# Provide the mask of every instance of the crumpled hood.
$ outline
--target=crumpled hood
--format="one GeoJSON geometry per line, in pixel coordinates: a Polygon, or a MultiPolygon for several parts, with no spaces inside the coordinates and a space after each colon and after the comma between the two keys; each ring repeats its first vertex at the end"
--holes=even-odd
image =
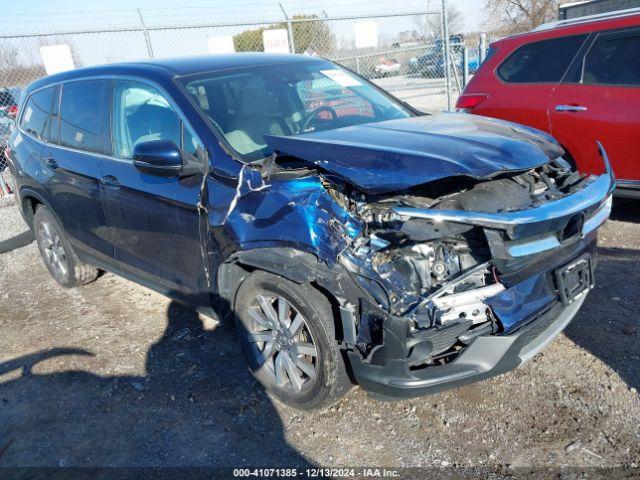
{"type": "Polygon", "coordinates": [[[440,114],[379,122],[291,136],[265,136],[267,143],[274,151],[299,158],[337,175],[368,193],[386,193],[396,191],[451,176],[467,176],[479,179],[489,178],[503,172],[528,170],[542,165],[562,155],[564,151],[550,136],[531,128],[507,122],[469,114],[440,114]]]}

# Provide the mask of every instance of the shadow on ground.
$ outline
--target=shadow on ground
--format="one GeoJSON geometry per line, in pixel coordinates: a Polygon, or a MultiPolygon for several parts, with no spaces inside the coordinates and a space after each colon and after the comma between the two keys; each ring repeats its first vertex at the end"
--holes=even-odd
{"type": "Polygon", "coordinates": [[[17,377],[0,384],[0,466],[124,466],[128,467],[241,466],[308,466],[307,461],[287,444],[278,413],[270,400],[248,372],[232,330],[232,322],[225,322],[214,330],[204,330],[201,320],[194,310],[172,301],[167,312],[168,323],[162,338],[149,348],[145,375],[103,377],[84,371],[37,375],[34,367],[45,360],[66,355],[92,355],[82,350],[55,349],[24,356],[0,364],[0,373],[17,377]]]}
{"type": "Polygon", "coordinates": [[[640,317],[638,313],[640,309],[640,250],[619,248],[599,247],[598,252],[598,262],[595,274],[596,280],[596,287],[589,295],[578,316],[565,330],[565,335],[578,345],[591,353],[613,369],[629,386],[640,390],[640,317]]]}
{"type": "Polygon", "coordinates": [[[0,241],[0,254],[8,252],[28,245],[35,240],[34,234],[31,229],[21,233],[4,241],[0,241]]]}
{"type": "MultiPolygon", "coordinates": [[[[0,388],[0,467],[37,465],[58,466],[182,467],[189,466],[306,466],[309,462],[287,442],[280,416],[270,400],[248,372],[232,330],[232,322],[226,322],[214,330],[204,330],[200,318],[193,309],[172,302],[167,311],[167,325],[163,335],[148,351],[144,376],[99,376],[86,371],[71,371],[53,374],[38,374],[39,368],[70,355],[92,355],[88,351],[57,348],[19,357],[0,364],[0,375],[4,376],[0,388]]],[[[640,332],[638,328],[640,305],[640,250],[628,248],[601,248],[596,275],[597,287],[589,296],[579,316],[564,332],[571,340],[611,367],[631,387],[640,388],[640,332]]],[[[620,208],[615,203],[614,218],[640,222],[634,204],[620,208]]],[[[130,359],[122,358],[122,364],[127,365],[130,359]]]]}
{"type": "Polygon", "coordinates": [[[640,223],[640,200],[630,199],[616,198],[613,203],[611,219],[621,221],[627,222],[640,223]]]}

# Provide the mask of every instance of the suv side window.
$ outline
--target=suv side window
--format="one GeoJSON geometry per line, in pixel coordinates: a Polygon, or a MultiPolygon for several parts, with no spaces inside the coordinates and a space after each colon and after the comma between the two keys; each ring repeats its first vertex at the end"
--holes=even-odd
{"type": "Polygon", "coordinates": [[[87,81],[77,81],[66,83],[62,86],[62,91],[60,111],[59,145],[90,152],[106,154],[110,153],[108,138],[110,137],[108,117],[109,103],[109,89],[112,82],[105,80],[91,80],[87,81]]]}
{"type": "Polygon", "coordinates": [[[156,140],[170,140],[180,147],[188,160],[196,160],[200,144],[195,135],[184,125],[179,116],[165,97],[155,88],[142,82],[128,81],[117,81],[114,90],[114,104],[112,121],[113,131],[114,155],[120,158],[131,158],[135,145],[141,142],[156,140]]]}
{"type": "Polygon", "coordinates": [[[40,140],[48,141],[50,124],[50,113],[54,96],[55,87],[50,87],[39,91],[31,95],[25,104],[24,112],[21,117],[20,122],[20,127],[27,133],[40,140]]]}
{"type": "Polygon", "coordinates": [[[587,84],[622,85],[640,85],[640,35],[635,36],[611,37],[604,36],[597,39],[587,54],[584,60],[582,83],[587,84]]]}
{"type": "Polygon", "coordinates": [[[498,69],[498,76],[507,83],[555,83],[559,82],[584,41],[588,35],[578,35],[539,41],[527,44],[520,47],[505,60],[498,69]]]}

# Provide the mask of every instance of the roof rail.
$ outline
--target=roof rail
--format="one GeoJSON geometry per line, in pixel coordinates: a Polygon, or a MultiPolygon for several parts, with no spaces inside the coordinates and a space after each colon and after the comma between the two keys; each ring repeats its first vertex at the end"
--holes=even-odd
{"type": "Polygon", "coordinates": [[[548,30],[573,25],[614,18],[619,18],[633,15],[640,14],[640,7],[614,11],[570,19],[556,21],[543,24],[532,30],[532,32],[548,30]]]}

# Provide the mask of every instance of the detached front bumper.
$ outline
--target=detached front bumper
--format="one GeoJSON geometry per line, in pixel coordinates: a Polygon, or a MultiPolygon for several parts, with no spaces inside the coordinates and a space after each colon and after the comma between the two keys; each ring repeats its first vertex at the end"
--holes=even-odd
{"type": "MultiPolygon", "coordinates": [[[[559,303],[537,319],[508,336],[483,336],[476,338],[454,361],[442,366],[431,366],[418,370],[410,370],[406,358],[407,353],[402,341],[391,341],[386,343],[384,366],[367,364],[357,353],[349,352],[353,372],[360,386],[380,399],[398,399],[415,397],[438,392],[495,376],[516,368],[530,359],[547,346],[567,325],[574,318],[584,301],[585,295],[565,308],[559,303]]],[[[398,340],[406,338],[408,325],[405,319],[397,317],[388,317],[385,328],[385,337],[389,340],[398,340]]]]}

